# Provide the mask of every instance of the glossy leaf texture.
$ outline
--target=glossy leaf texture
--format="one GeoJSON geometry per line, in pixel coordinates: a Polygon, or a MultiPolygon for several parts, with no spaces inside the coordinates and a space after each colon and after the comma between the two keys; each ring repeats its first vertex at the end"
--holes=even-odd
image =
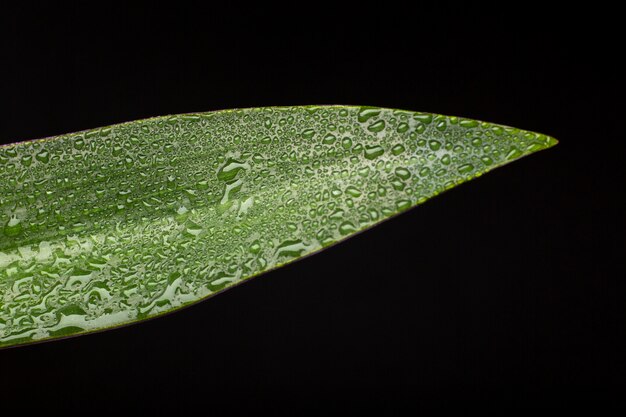
{"type": "Polygon", "coordinates": [[[0,348],[106,329],[150,318],[202,300],[244,280],[327,247],[498,166],[556,144],[556,140],[545,135],[463,118],[380,108],[341,106],[258,108],[160,117],[0,147],[0,348]]]}

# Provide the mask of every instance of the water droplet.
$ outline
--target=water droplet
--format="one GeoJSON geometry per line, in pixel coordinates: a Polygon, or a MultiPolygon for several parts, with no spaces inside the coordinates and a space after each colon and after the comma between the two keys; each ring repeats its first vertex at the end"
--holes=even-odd
{"type": "Polygon", "coordinates": [[[203,181],[199,181],[196,183],[196,187],[200,190],[208,190],[209,188],[209,182],[206,180],[201,180],[203,181]]]}
{"type": "Polygon", "coordinates": [[[409,129],[409,125],[406,123],[403,122],[399,124],[397,128],[397,133],[401,133],[400,134],[407,132],[409,129]]]}
{"type": "Polygon", "coordinates": [[[353,186],[348,186],[345,191],[346,193],[347,194],[351,196],[356,198],[361,196],[362,194],[360,190],[353,186]]]}
{"type": "Polygon", "coordinates": [[[303,138],[308,140],[312,138],[315,134],[315,130],[313,129],[307,129],[302,132],[302,136],[303,138]]]}
{"type": "Polygon", "coordinates": [[[415,119],[425,124],[430,124],[432,121],[432,115],[428,114],[422,114],[418,113],[413,116],[414,118],[415,119]]]}
{"type": "Polygon", "coordinates": [[[359,112],[358,115],[358,121],[362,123],[366,122],[370,119],[379,115],[381,111],[379,110],[380,109],[363,107],[359,112]]]}
{"type": "Polygon", "coordinates": [[[322,139],[322,143],[327,145],[332,144],[335,142],[336,138],[337,137],[330,133],[329,133],[322,139]]]}
{"type": "Polygon", "coordinates": [[[295,239],[293,240],[287,240],[282,243],[277,247],[276,252],[276,257],[284,256],[293,257],[297,257],[301,255],[301,253],[307,249],[307,245],[304,244],[302,240],[295,239]]]}
{"type": "Polygon", "coordinates": [[[460,166],[459,166],[458,170],[460,174],[466,174],[474,170],[474,166],[473,165],[468,163],[469,164],[464,164],[460,166]]]}
{"type": "Polygon", "coordinates": [[[49,152],[45,151],[42,151],[36,155],[36,159],[41,162],[44,163],[48,163],[49,161],[49,152]]]}
{"type": "Polygon", "coordinates": [[[441,147],[442,146],[441,143],[435,140],[431,140],[428,142],[429,148],[433,151],[438,151],[441,147]]]}
{"type": "Polygon", "coordinates": [[[368,128],[369,131],[377,133],[382,131],[385,127],[385,122],[382,120],[380,120],[370,125],[368,128]]]}
{"type": "Polygon", "coordinates": [[[21,161],[20,161],[23,166],[28,167],[32,164],[32,155],[24,155],[21,159],[21,161]]]}
{"type": "Polygon", "coordinates": [[[247,163],[243,163],[232,158],[229,158],[226,164],[220,168],[217,174],[218,179],[222,181],[228,182],[234,179],[241,170],[247,169],[250,167],[247,163]]]}
{"type": "Polygon", "coordinates": [[[411,201],[407,199],[401,199],[396,202],[396,206],[399,211],[402,211],[407,209],[411,207],[411,201]]]}
{"type": "Polygon", "coordinates": [[[405,151],[404,145],[398,144],[391,148],[391,153],[397,156],[398,155],[405,151]]]}
{"type": "Polygon", "coordinates": [[[539,150],[543,148],[543,145],[538,143],[531,143],[526,147],[526,151],[531,152],[533,152],[539,150]]]}
{"type": "MultiPolygon", "coordinates": [[[[235,196],[241,189],[243,185],[243,181],[240,179],[235,180],[225,184],[222,197],[220,201],[220,205],[227,205],[229,202],[232,206],[232,200],[235,196]]],[[[231,206],[229,205],[226,207],[221,208],[224,210],[228,209],[231,206]]]]}
{"type": "Polygon", "coordinates": [[[260,252],[261,248],[260,242],[257,240],[250,245],[249,249],[250,253],[254,254],[258,254],[260,252]]]}
{"type": "Polygon", "coordinates": [[[344,137],[342,140],[342,147],[347,150],[351,148],[353,143],[350,137],[344,137]]]}
{"type": "Polygon", "coordinates": [[[241,202],[239,209],[238,214],[240,217],[248,212],[253,205],[254,203],[254,198],[252,197],[248,197],[247,199],[241,202]]]}
{"type": "Polygon", "coordinates": [[[4,230],[4,234],[7,236],[12,237],[19,235],[22,231],[23,227],[21,222],[16,216],[12,216],[9,220],[5,226],[4,230]]]}
{"type": "Polygon", "coordinates": [[[369,160],[371,160],[375,159],[380,156],[384,154],[384,148],[378,145],[370,146],[372,145],[366,145],[365,148],[365,158],[369,160]]]}
{"type": "Polygon", "coordinates": [[[340,234],[344,236],[355,232],[356,228],[354,224],[349,221],[345,221],[339,226],[339,230],[340,234]]]}
{"type": "Polygon", "coordinates": [[[462,119],[459,123],[460,126],[467,128],[471,128],[476,127],[478,126],[478,122],[474,120],[466,119],[462,119]]]}
{"type": "Polygon", "coordinates": [[[396,168],[395,173],[398,177],[404,180],[406,180],[410,178],[411,174],[409,170],[405,168],[401,167],[397,167],[399,168],[396,168]]]}
{"type": "Polygon", "coordinates": [[[517,149],[518,148],[512,147],[507,154],[505,158],[508,160],[511,160],[519,157],[522,156],[522,152],[517,149]]]}
{"type": "Polygon", "coordinates": [[[396,178],[394,179],[392,179],[391,182],[392,188],[393,188],[397,191],[402,191],[405,189],[406,185],[405,183],[396,178]]]}
{"type": "Polygon", "coordinates": [[[84,148],[85,144],[84,138],[80,137],[74,141],[74,145],[75,149],[80,150],[81,150],[84,148]]]}

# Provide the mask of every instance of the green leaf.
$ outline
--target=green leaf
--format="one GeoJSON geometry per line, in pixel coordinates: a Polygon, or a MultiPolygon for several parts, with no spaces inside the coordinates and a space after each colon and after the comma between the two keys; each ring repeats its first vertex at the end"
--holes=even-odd
{"type": "Polygon", "coordinates": [[[106,329],[164,314],[207,298],[231,286],[329,246],[492,169],[557,143],[552,137],[508,127],[455,117],[370,107],[324,106],[316,107],[260,108],[160,117],[0,147],[0,347],[29,343],[106,329]]]}

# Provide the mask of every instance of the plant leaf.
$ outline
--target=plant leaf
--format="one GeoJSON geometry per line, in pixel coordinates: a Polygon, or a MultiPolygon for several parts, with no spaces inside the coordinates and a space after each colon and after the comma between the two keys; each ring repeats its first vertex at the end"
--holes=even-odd
{"type": "Polygon", "coordinates": [[[316,107],[260,108],[160,117],[0,147],[0,347],[28,343],[107,329],[160,315],[202,300],[242,281],[305,256],[344,239],[485,172],[536,151],[553,146],[557,141],[548,136],[463,118],[370,107],[324,106],[316,107]]]}

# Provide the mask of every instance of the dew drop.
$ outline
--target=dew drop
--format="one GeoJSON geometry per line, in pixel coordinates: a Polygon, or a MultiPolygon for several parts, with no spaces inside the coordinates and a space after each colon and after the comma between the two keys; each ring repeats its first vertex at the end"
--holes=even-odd
{"type": "Polygon", "coordinates": [[[344,236],[355,232],[356,228],[354,224],[348,221],[344,221],[339,227],[339,230],[340,234],[344,236]]]}
{"type": "Polygon", "coordinates": [[[543,148],[543,145],[542,145],[538,143],[531,143],[526,147],[526,151],[531,152],[533,152],[539,150],[543,148]]]}
{"type": "Polygon", "coordinates": [[[277,257],[283,256],[292,257],[296,257],[300,256],[303,251],[307,249],[307,245],[304,244],[302,240],[296,239],[291,240],[287,240],[283,242],[277,247],[276,252],[277,257]]]}
{"type": "Polygon", "coordinates": [[[403,122],[404,123],[400,123],[397,128],[397,133],[401,133],[400,134],[407,132],[409,130],[409,126],[408,124],[403,122]]]}
{"type": "Polygon", "coordinates": [[[32,163],[32,155],[24,155],[21,159],[21,164],[26,167],[29,167],[32,163]]]}
{"type": "Polygon", "coordinates": [[[49,161],[49,152],[45,151],[42,151],[36,155],[36,159],[41,162],[44,163],[48,163],[49,161]]]}
{"type": "Polygon", "coordinates": [[[411,207],[411,201],[407,199],[401,199],[396,202],[396,206],[398,210],[402,211],[407,209],[411,207]]]}
{"type": "Polygon", "coordinates": [[[82,150],[85,146],[85,142],[83,138],[81,137],[74,141],[74,145],[75,149],[80,150],[82,150]]]}
{"type": "Polygon", "coordinates": [[[253,254],[257,254],[260,252],[261,248],[261,246],[258,240],[256,240],[251,244],[249,248],[249,252],[253,254]]]}
{"type": "Polygon", "coordinates": [[[406,188],[406,184],[398,179],[394,179],[390,181],[392,186],[396,191],[402,191],[406,188]]]}
{"type": "Polygon", "coordinates": [[[521,151],[514,147],[512,147],[507,154],[505,158],[508,160],[511,160],[519,157],[522,155],[521,151]]]}
{"type": "Polygon", "coordinates": [[[302,135],[303,138],[308,140],[312,138],[315,134],[315,130],[313,129],[306,129],[308,130],[304,130],[301,135],[302,135]]]}
{"type": "Polygon", "coordinates": [[[196,187],[200,190],[208,190],[209,188],[209,182],[206,180],[201,180],[203,181],[199,181],[196,183],[196,187]]]}
{"type": "Polygon", "coordinates": [[[467,128],[471,128],[476,127],[478,126],[478,122],[474,120],[466,119],[464,119],[459,122],[460,127],[461,126],[467,128]]]}
{"type": "Polygon", "coordinates": [[[466,174],[474,170],[474,166],[473,165],[468,163],[469,164],[464,164],[460,166],[459,166],[458,170],[460,174],[466,174]]]}
{"type": "Polygon", "coordinates": [[[435,140],[431,140],[428,142],[429,148],[433,151],[438,151],[441,147],[442,146],[440,142],[435,140]]]}
{"type": "Polygon", "coordinates": [[[404,180],[407,180],[411,175],[410,171],[407,169],[402,167],[398,167],[397,169],[396,167],[395,173],[398,177],[404,180]]]}
{"type": "Polygon", "coordinates": [[[377,145],[372,146],[370,145],[366,145],[365,148],[365,158],[369,160],[373,160],[377,158],[382,155],[383,155],[384,151],[384,150],[381,146],[377,145]]]}
{"type": "Polygon", "coordinates": [[[425,124],[430,124],[432,121],[432,115],[428,114],[418,114],[420,113],[413,115],[414,119],[415,119],[425,124]]]}
{"type": "Polygon", "coordinates": [[[203,227],[200,225],[194,222],[190,221],[186,224],[186,232],[191,235],[194,236],[198,236],[203,231],[203,227]]]}
{"type": "Polygon", "coordinates": [[[222,181],[228,182],[234,179],[241,170],[250,168],[247,163],[243,163],[234,159],[229,158],[226,164],[220,168],[217,174],[218,179],[222,181]]]}
{"type": "Polygon", "coordinates": [[[4,228],[4,233],[6,236],[13,237],[19,235],[22,231],[23,227],[21,222],[16,216],[12,216],[7,223],[4,228]]]}
{"type": "Polygon", "coordinates": [[[336,140],[336,136],[330,133],[329,133],[322,139],[322,143],[328,145],[333,144],[336,140]]]}
{"type": "Polygon", "coordinates": [[[362,194],[360,190],[353,186],[348,186],[345,191],[347,195],[349,195],[352,197],[357,198],[361,196],[362,194]]]}
{"type": "Polygon", "coordinates": [[[392,147],[394,148],[391,149],[391,153],[396,156],[399,155],[405,151],[405,147],[401,144],[398,144],[392,147]]]}
{"type": "Polygon", "coordinates": [[[375,108],[370,108],[364,107],[359,111],[358,116],[358,121],[362,123],[366,122],[370,119],[379,115],[380,114],[380,110],[375,108]]]}
{"type": "Polygon", "coordinates": [[[385,122],[382,120],[380,120],[370,125],[368,128],[369,131],[377,133],[382,131],[385,127],[385,122]]]}
{"type": "Polygon", "coordinates": [[[341,144],[343,148],[347,150],[351,148],[353,143],[350,137],[344,137],[342,140],[341,144]]]}

